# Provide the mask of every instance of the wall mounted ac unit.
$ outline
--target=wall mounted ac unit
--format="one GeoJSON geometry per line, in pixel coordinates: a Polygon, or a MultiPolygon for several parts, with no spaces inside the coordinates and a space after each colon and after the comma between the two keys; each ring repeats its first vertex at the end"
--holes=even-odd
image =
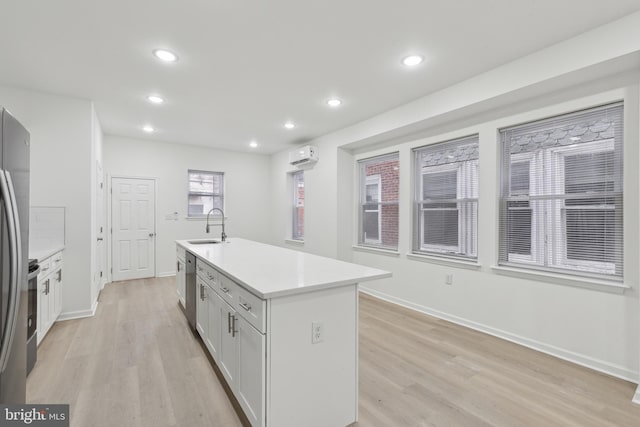
{"type": "Polygon", "coordinates": [[[297,149],[289,153],[289,161],[291,165],[299,166],[311,163],[317,162],[318,160],[317,147],[313,146],[305,146],[297,149]]]}

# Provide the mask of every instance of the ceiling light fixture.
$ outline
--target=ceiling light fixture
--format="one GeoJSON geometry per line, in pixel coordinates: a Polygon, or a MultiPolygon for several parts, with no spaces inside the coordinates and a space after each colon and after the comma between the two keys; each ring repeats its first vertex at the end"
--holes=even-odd
{"type": "Polygon", "coordinates": [[[405,66],[410,67],[416,66],[423,62],[423,57],[418,55],[412,55],[405,57],[402,61],[402,62],[405,66]]]}
{"type": "Polygon", "coordinates": [[[150,95],[146,97],[148,101],[154,104],[163,104],[165,101],[165,99],[157,95],[150,95]]]}
{"type": "Polygon", "coordinates": [[[255,141],[251,141],[249,145],[250,145],[251,148],[256,148],[258,145],[259,144],[255,141]]]}
{"type": "Polygon", "coordinates": [[[143,130],[144,131],[148,133],[151,133],[155,131],[155,129],[150,125],[146,125],[142,128],[143,130]]]}
{"type": "Polygon", "coordinates": [[[291,129],[295,128],[295,124],[291,122],[286,122],[284,125],[285,128],[287,129],[291,129]]]}
{"type": "Polygon", "coordinates": [[[342,102],[340,99],[334,98],[333,99],[329,99],[327,102],[328,105],[332,107],[336,107],[340,106],[342,102]]]}
{"type": "Polygon", "coordinates": [[[155,56],[159,59],[166,62],[174,62],[178,60],[178,56],[174,53],[168,50],[164,49],[156,49],[152,51],[154,55],[155,56]]]}

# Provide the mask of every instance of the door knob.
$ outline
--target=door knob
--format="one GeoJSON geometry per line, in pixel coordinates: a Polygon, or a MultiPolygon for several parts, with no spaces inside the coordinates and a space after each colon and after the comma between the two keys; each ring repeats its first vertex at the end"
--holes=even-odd
{"type": "Polygon", "coordinates": [[[99,237],[98,239],[97,237],[97,241],[103,241],[103,238],[99,237]]]}
{"type": "Polygon", "coordinates": [[[156,233],[149,233],[149,237],[153,237],[155,234],[156,233]]]}

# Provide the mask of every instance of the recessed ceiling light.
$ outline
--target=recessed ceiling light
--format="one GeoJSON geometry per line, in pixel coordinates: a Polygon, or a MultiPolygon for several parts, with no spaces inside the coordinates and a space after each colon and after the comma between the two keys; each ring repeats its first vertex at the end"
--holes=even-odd
{"type": "Polygon", "coordinates": [[[295,124],[291,122],[286,122],[284,125],[285,128],[287,129],[291,129],[295,128],[295,124]]]}
{"type": "Polygon", "coordinates": [[[336,107],[340,106],[342,102],[340,99],[334,98],[333,99],[329,99],[327,102],[328,105],[332,107],[336,107]]]}
{"type": "Polygon", "coordinates": [[[418,55],[412,55],[405,57],[402,61],[402,62],[405,66],[412,67],[418,65],[423,61],[423,57],[418,55]]]}
{"type": "Polygon", "coordinates": [[[153,51],[154,56],[155,56],[159,59],[166,62],[173,62],[177,61],[178,58],[176,54],[168,50],[162,49],[157,49],[153,51]]]}
{"type": "Polygon", "coordinates": [[[146,133],[151,133],[155,131],[155,129],[150,125],[146,125],[143,127],[143,131],[148,132],[146,133]]]}
{"type": "Polygon", "coordinates": [[[251,141],[249,145],[250,145],[251,148],[256,148],[258,145],[259,144],[255,141],[251,141]]]}
{"type": "Polygon", "coordinates": [[[150,95],[146,97],[148,101],[154,104],[161,104],[165,102],[165,99],[157,95],[150,95]]]}

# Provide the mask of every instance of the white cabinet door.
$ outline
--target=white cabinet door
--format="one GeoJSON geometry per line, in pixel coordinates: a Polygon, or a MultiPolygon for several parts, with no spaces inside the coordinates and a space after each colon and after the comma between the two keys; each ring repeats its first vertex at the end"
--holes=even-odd
{"type": "Polygon", "coordinates": [[[185,262],[179,259],[177,261],[176,283],[177,289],[177,293],[179,297],[180,303],[185,307],[185,289],[186,277],[185,262]]]}
{"type": "MultiPolygon", "coordinates": [[[[237,316],[236,312],[226,301],[222,300],[218,311],[220,320],[221,330],[218,365],[231,389],[235,391],[235,386],[237,367],[238,363],[237,358],[237,340],[235,335],[237,334],[234,329],[234,320],[237,316]]],[[[236,326],[237,328],[237,321],[235,321],[236,326]]]]}
{"type": "Polygon", "coordinates": [[[53,273],[52,278],[52,286],[51,284],[52,291],[51,296],[53,301],[53,305],[52,322],[55,322],[61,313],[62,308],[61,304],[62,304],[61,298],[62,294],[63,272],[63,269],[62,267],[53,273]]]}
{"type": "Polygon", "coordinates": [[[47,293],[48,287],[47,281],[50,279],[48,277],[38,281],[38,317],[37,321],[38,337],[38,342],[40,342],[44,337],[48,329],[49,323],[49,297],[47,293]]]}
{"type": "Polygon", "coordinates": [[[209,315],[208,310],[208,304],[206,291],[207,287],[203,280],[199,277],[197,277],[196,282],[197,286],[196,291],[196,297],[197,301],[196,308],[196,329],[199,333],[202,339],[206,340],[208,333],[208,319],[209,315]]]}
{"type": "Polygon", "coordinates": [[[246,415],[253,426],[265,426],[264,412],[265,400],[265,336],[257,330],[241,316],[237,316],[236,327],[237,331],[236,335],[238,354],[238,366],[236,382],[236,395],[246,415]]]}
{"type": "Polygon", "coordinates": [[[222,331],[221,319],[219,314],[221,305],[225,304],[221,297],[211,288],[206,286],[208,310],[209,315],[208,320],[208,334],[205,342],[208,349],[214,360],[218,363],[219,359],[219,353],[221,333],[227,331],[222,331]]]}

